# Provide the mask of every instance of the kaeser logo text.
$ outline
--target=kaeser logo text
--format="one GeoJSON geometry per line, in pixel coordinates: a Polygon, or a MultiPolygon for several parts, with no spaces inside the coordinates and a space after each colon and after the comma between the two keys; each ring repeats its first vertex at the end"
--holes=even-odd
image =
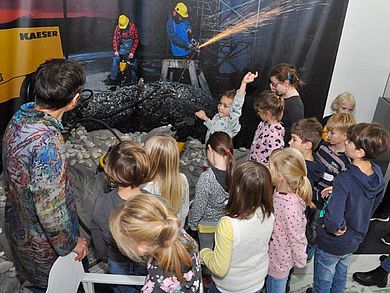
{"type": "Polygon", "coordinates": [[[43,31],[39,32],[35,32],[27,33],[29,32],[23,33],[19,33],[20,39],[21,40],[27,40],[38,39],[43,38],[54,37],[58,36],[58,31],[43,31]]]}

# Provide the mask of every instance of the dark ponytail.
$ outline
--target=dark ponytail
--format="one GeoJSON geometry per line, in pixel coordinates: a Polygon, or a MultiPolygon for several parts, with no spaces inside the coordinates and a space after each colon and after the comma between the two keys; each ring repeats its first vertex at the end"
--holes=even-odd
{"type": "Polygon", "coordinates": [[[228,190],[230,189],[230,185],[232,180],[232,174],[235,163],[235,160],[233,154],[233,143],[231,137],[227,133],[223,132],[214,132],[209,138],[206,144],[206,150],[208,145],[216,152],[220,155],[224,157],[226,161],[226,166],[225,183],[228,190]]]}
{"type": "Polygon", "coordinates": [[[297,74],[297,71],[294,65],[289,64],[285,63],[281,63],[275,67],[270,71],[269,77],[273,77],[272,76],[276,77],[279,81],[283,81],[288,80],[290,83],[292,85],[296,88],[302,88],[304,84],[304,83],[299,77],[297,74]]]}
{"type": "Polygon", "coordinates": [[[230,190],[231,183],[233,174],[233,169],[235,165],[235,160],[233,154],[233,147],[231,150],[229,149],[225,149],[230,151],[227,152],[226,151],[226,156],[224,156],[226,159],[226,167],[225,182],[227,189],[230,190]]]}

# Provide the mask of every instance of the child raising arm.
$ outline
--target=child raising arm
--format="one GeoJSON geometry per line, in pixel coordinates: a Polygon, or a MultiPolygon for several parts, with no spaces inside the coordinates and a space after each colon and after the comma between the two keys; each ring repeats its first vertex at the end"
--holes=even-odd
{"type": "Polygon", "coordinates": [[[225,132],[232,138],[237,135],[241,128],[240,124],[239,119],[242,113],[242,109],[245,98],[247,84],[253,82],[258,76],[258,72],[254,73],[248,72],[242,80],[241,85],[238,91],[232,90],[226,92],[222,95],[217,107],[218,113],[211,119],[207,116],[203,110],[197,111],[194,116],[204,120],[204,124],[207,128],[205,142],[207,142],[210,135],[217,131],[225,132]]]}

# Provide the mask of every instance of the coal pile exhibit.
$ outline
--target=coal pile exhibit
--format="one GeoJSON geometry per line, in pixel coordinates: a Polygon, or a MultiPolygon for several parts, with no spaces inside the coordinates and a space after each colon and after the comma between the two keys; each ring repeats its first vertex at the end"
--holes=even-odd
{"type": "Polygon", "coordinates": [[[73,111],[66,113],[63,119],[64,125],[68,127],[74,126],[78,121],[89,131],[107,128],[103,123],[124,133],[139,131],[142,132],[147,132],[157,127],[165,125],[171,125],[176,131],[177,140],[184,140],[190,136],[198,139],[203,140],[206,129],[201,120],[195,118],[194,113],[203,108],[210,118],[214,114],[209,111],[216,108],[216,100],[211,96],[201,90],[188,85],[175,82],[164,82],[160,81],[142,85],[138,85],[119,87],[113,91],[104,91],[92,92],[89,96],[83,95],[77,106],[73,111]],[[91,118],[96,119],[92,121],[84,118],[91,118]]]}

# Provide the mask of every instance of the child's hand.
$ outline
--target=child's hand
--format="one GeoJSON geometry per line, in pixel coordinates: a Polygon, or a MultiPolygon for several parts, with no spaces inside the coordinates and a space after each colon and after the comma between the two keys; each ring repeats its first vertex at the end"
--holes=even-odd
{"type": "Polygon", "coordinates": [[[333,188],[331,185],[330,187],[326,187],[326,188],[322,190],[321,195],[322,198],[326,198],[329,197],[329,196],[332,192],[333,188]]]}
{"type": "Polygon", "coordinates": [[[254,79],[258,77],[258,73],[257,70],[255,74],[254,74],[250,72],[247,73],[243,78],[242,82],[245,83],[250,83],[254,81],[254,79]]]}
{"type": "Polygon", "coordinates": [[[205,121],[209,120],[209,119],[203,110],[202,110],[195,112],[195,116],[199,118],[200,119],[204,120],[205,121]]]}
{"type": "Polygon", "coordinates": [[[337,236],[341,236],[344,235],[347,229],[346,225],[345,227],[338,230],[334,233],[336,237],[337,236]]]}

